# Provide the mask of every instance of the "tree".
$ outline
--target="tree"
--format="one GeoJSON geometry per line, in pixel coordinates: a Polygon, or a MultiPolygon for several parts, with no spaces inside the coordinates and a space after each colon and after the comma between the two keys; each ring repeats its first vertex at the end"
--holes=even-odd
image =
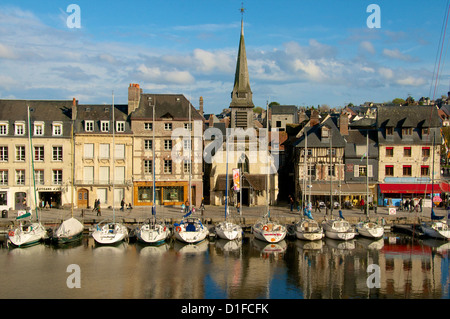
{"type": "Polygon", "coordinates": [[[256,106],[258,107],[254,107],[253,110],[254,113],[261,114],[263,110],[262,107],[256,106]]]}
{"type": "Polygon", "coordinates": [[[278,102],[274,101],[269,103],[269,107],[276,105],[280,105],[278,102]]]}
{"type": "Polygon", "coordinates": [[[399,98],[396,98],[392,100],[392,103],[396,105],[403,105],[407,102],[403,99],[399,98]]]}

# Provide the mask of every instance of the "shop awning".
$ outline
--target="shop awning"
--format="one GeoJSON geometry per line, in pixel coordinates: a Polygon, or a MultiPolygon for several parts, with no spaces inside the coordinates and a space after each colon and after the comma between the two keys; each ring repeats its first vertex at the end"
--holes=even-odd
{"type": "MultiPolygon", "coordinates": [[[[244,173],[242,180],[242,188],[252,188],[255,190],[261,191],[265,190],[266,186],[266,175],[262,174],[252,174],[244,173]]],[[[216,180],[216,183],[214,189],[216,191],[225,191],[226,187],[226,174],[219,174],[216,180]]],[[[229,190],[233,186],[233,181],[232,179],[233,177],[230,173],[228,176],[228,184],[229,190]]]]}
{"type": "Polygon", "coordinates": [[[449,193],[450,191],[450,184],[445,182],[441,182],[440,185],[439,185],[443,192],[449,193]]]}
{"type": "Polygon", "coordinates": [[[415,194],[423,194],[425,193],[430,194],[432,191],[432,187],[434,193],[442,193],[443,191],[438,183],[433,185],[433,188],[431,184],[379,184],[380,189],[381,193],[392,193],[415,194]]]}
{"type": "MultiPolygon", "coordinates": [[[[339,188],[338,183],[334,182],[332,186],[332,196],[339,195],[343,196],[358,195],[362,195],[366,194],[366,184],[359,183],[355,184],[341,184],[339,188]]],[[[306,188],[305,193],[308,194],[311,192],[311,195],[321,195],[330,196],[330,183],[313,183],[311,189],[306,188]]],[[[369,191],[371,194],[374,187],[374,185],[369,185],[369,191]]],[[[302,184],[300,187],[303,188],[302,184]]]]}

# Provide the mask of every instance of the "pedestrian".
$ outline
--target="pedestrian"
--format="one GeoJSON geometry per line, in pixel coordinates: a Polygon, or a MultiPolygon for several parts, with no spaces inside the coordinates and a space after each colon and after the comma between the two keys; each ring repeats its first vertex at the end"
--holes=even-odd
{"type": "Polygon", "coordinates": [[[316,199],[315,204],[315,211],[316,213],[318,209],[319,213],[321,212],[320,207],[320,205],[318,199],[316,199]]]}
{"type": "Polygon", "coordinates": [[[94,207],[92,211],[93,211],[93,212],[97,210],[98,205],[98,201],[96,198],[94,202],[94,207]]]}
{"type": "Polygon", "coordinates": [[[407,211],[409,206],[409,201],[406,197],[404,204],[404,210],[407,211]]]}
{"type": "Polygon", "coordinates": [[[360,202],[360,207],[362,212],[364,209],[364,207],[365,203],[363,197],[360,202]]]}
{"type": "Polygon", "coordinates": [[[237,205],[237,213],[240,214],[240,202],[238,202],[237,205]]]}
{"type": "Polygon", "coordinates": [[[124,208],[125,204],[124,197],[121,202],[121,209],[119,210],[124,211],[124,208]]]}
{"type": "Polygon", "coordinates": [[[127,209],[131,210],[132,208],[131,202],[130,204],[129,202],[127,209]]]}
{"type": "Polygon", "coordinates": [[[186,200],[185,205],[185,213],[189,212],[189,206],[190,204],[188,200],[186,200]]]}
{"type": "Polygon", "coordinates": [[[97,216],[101,216],[101,214],[100,201],[98,198],[97,202],[97,206],[96,208],[97,212],[97,216]]]}
{"type": "Polygon", "coordinates": [[[294,201],[291,195],[289,195],[290,210],[291,212],[293,211],[294,201]]]}

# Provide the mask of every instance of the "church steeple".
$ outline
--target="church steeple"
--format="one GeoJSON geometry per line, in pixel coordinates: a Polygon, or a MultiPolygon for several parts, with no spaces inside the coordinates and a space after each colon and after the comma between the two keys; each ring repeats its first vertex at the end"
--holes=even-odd
{"type": "Polygon", "coordinates": [[[252,110],[254,106],[252,99],[252,92],[250,86],[249,76],[244,37],[244,26],[243,15],[244,9],[242,6],[241,11],[242,15],[241,22],[241,30],[239,46],[234,83],[233,90],[231,94],[231,102],[230,107],[232,111],[231,127],[241,127],[245,128],[252,127],[252,110]],[[244,121],[244,111],[246,113],[244,121]],[[235,118],[239,116],[239,119],[235,118]]]}

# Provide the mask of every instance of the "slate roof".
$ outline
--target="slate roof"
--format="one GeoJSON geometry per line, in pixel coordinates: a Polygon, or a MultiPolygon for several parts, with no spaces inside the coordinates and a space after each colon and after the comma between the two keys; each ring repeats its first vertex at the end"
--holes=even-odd
{"type": "Polygon", "coordinates": [[[270,107],[272,115],[279,114],[286,114],[293,115],[297,113],[298,111],[297,107],[294,105],[273,105],[270,107]]]}
{"type": "Polygon", "coordinates": [[[159,120],[170,115],[174,120],[189,121],[189,105],[191,108],[191,120],[197,120],[206,121],[203,117],[186,98],[183,94],[141,94],[140,102],[138,107],[130,116],[131,120],[153,120],[153,103],[156,103],[155,110],[155,120],[159,120]]]}
{"type": "Polygon", "coordinates": [[[388,126],[401,127],[439,127],[440,123],[436,107],[434,106],[384,106],[378,108],[377,123],[377,127],[380,128],[388,126]]]}
{"type": "Polygon", "coordinates": [[[30,112],[31,122],[38,121],[44,122],[45,127],[43,136],[37,138],[48,137],[53,137],[52,127],[51,125],[54,121],[63,122],[63,135],[59,137],[66,137],[70,136],[71,130],[72,100],[0,100],[0,121],[7,121],[9,124],[8,136],[14,136],[15,132],[13,126],[15,121],[25,121],[27,124],[27,106],[30,106],[30,112]]]}
{"type": "MultiPolygon", "coordinates": [[[[330,135],[332,139],[331,143],[333,148],[340,147],[345,147],[346,141],[340,132],[335,122],[337,119],[334,117],[329,117],[323,121],[319,124],[311,127],[305,127],[305,131],[308,137],[307,146],[313,148],[329,148],[330,146],[329,138],[322,138],[322,127],[326,126],[331,129],[330,131],[330,135]]],[[[294,147],[305,148],[305,133],[293,144],[294,147]]]]}
{"type": "MultiPolygon", "coordinates": [[[[101,132],[101,121],[109,121],[112,125],[112,105],[103,104],[99,105],[87,104],[77,105],[77,117],[75,127],[75,132],[78,133],[103,134],[112,134],[112,130],[110,128],[109,132],[101,132]],[[94,121],[94,132],[85,132],[85,124],[86,120],[90,120],[94,121]]],[[[120,134],[128,134],[132,133],[130,123],[128,120],[128,116],[127,112],[128,108],[128,105],[114,105],[114,121],[125,121],[125,132],[119,132],[115,131],[115,133],[120,134]]]]}

